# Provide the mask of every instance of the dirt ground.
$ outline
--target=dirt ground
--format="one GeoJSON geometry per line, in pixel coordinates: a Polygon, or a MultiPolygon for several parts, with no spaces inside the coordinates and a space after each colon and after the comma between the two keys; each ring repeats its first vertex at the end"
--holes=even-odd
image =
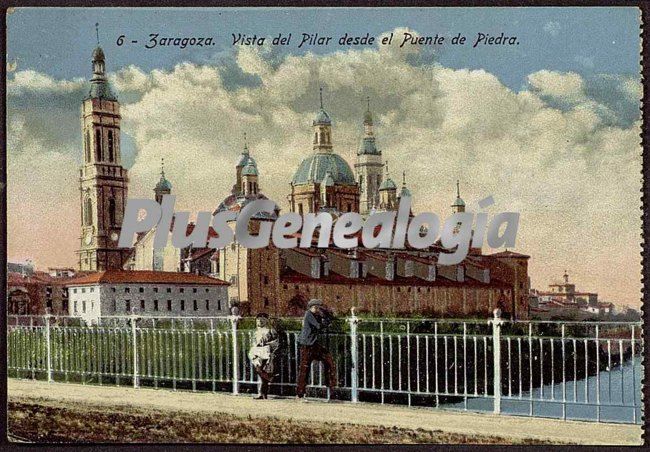
{"type": "MultiPolygon", "coordinates": [[[[42,400],[9,402],[9,430],[11,439],[20,441],[41,442],[102,442],[135,443],[152,442],[175,443],[195,442],[242,443],[403,443],[507,444],[513,441],[495,436],[464,435],[418,429],[376,426],[365,426],[361,428],[357,425],[338,423],[321,423],[271,418],[241,417],[220,413],[210,416],[197,416],[193,413],[181,412],[158,413],[147,410],[132,408],[108,409],[104,406],[72,404],[42,400]]],[[[517,441],[517,444],[544,444],[542,440],[517,441]]]]}
{"type": "Polygon", "coordinates": [[[13,440],[84,442],[176,442],[299,443],[392,443],[562,444],[566,443],[589,444],[641,444],[641,427],[637,425],[619,425],[508,416],[362,403],[327,403],[315,400],[305,403],[285,398],[275,398],[263,401],[252,400],[252,396],[160,389],[86,385],[8,379],[9,409],[9,429],[13,440]]]}

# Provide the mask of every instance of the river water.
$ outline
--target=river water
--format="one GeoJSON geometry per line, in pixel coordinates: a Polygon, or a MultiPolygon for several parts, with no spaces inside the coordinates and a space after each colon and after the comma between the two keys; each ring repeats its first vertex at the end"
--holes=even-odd
{"type": "MultiPolygon", "coordinates": [[[[543,399],[543,401],[535,400],[532,404],[532,415],[539,417],[563,418],[563,392],[566,391],[566,418],[577,420],[599,420],[603,422],[642,423],[642,404],[641,400],[643,367],[637,359],[634,365],[629,361],[625,362],[622,367],[616,367],[610,371],[601,371],[599,377],[591,376],[586,380],[567,381],[565,391],[561,383],[533,389],[532,399],[543,399]],[[600,395],[600,409],[596,406],[598,386],[600,395]],[[633,417],[636,410],[636,419],[633,417]]],[[[502,401],[501,411],[505,414],[520,415],[531,415],[531,404],[530,400],[517,400],[519,393],[509,397],[505,391],[502,401]]],[[[467,409],[471,411],[493,411],[493,400],[484,398],[467,399],[467,409]]],[[[465,409],[465,403],[461,402],[446,406],[456,409],[465,409]]],[[[529,399],[531,395],[529,391],[524,391],[521,399],[529,399]]]]}

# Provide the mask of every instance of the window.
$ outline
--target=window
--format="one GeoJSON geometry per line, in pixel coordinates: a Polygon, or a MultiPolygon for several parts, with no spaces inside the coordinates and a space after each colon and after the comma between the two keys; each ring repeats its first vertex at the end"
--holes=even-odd
{"type": "Polygon", "coordinates": [[[207,293],[209,293],[209,288],[206,288],[205,291],[207,293]]]}
{"type": "Polygon", "coordinates": [[[196,310],[197,312],[198,308],[197,300],[193,300],[193,308],[195,312],[196,310]]]}
{"type": "Polygon", "coordinates": [[[300,203],[298,205],[298,210],[300,215],[303,215],[303,205],[304,204],[300,203]]]}
{"type": "Polygon", "coordinates": [[[109,129],[108,134],[108,146],[109,162],[113,162],[115,158],[114,153],[114,142],[113,131],[109,129]]]}
{"type": "Polygon", "coordinates": [[[140,300],[140,307],[143,312],[145,309],[145,300],[140,300]]]}
{"type": "Polygon", "coordinates": [[[86,197],[85,201],[84,202],[84,223],[86,226],[90,226],[93,224],[92,207],[92,201],[90,197],[86,197]]]}
{"type": "Polygon", "coordinates": [[[77,300],[74,300],[74,313],[76,314],[78,311],[78,304],[77,300]]]}
{"type": "Polygon", "coordinates": [[[205,300],[205,307],[206,311],[209,311],[209,300],[205,300]]]}
{"type": "Polygon", "coordinates": [[[170,311],[172,310],[172,300],[167,300],[167,310],[170,311]]]}
{"type": "Polygon", "coordinates": [[[117,221],[116,220],[116,206],[114,198],[110,198],[108,202],[109,221],[109,225],[112,226],[116,225],[117,221]]]}
{"type": "Polygon", "coordinates": [[[154,287],[153,290],[154,293],[158,293],[158,288],[156,287],[154,287]]]}
{"type": "Polygon", "coordinates": [[[180,307],[181,311],[184,311],[185,309],[185,302],[186,301],[182,300],[180,302],[180,307]]]}
{"type": "Polygon", "coordinates": [[[222,308],[221,307],[221,301],[219,298],[217,301],[217,308],[220,312],[222,308]]]}
{"type": "Polygon", "coordinates": [[[264,297],[264,307],[268,307],[269,305],[269,301],[268,297],[264,297]]]}
{"type": "Polygon", "coordinates": [[[158,311],[159,309],[159,307],[158,300],[154,300],[154,311],[158,311]]]}
{"type": "Polygon", "coordinates": [[[91,312],[94,312],[95,308],[95,303],[93,302],[91,302],[91,312]]]}
{"type": "Polygon", "coordinates": [[[142,287],[140,287],[139,290],[140,293],[143,293],[144,292],[144,288],[142,287]]]}
{"type": "Polygon", "coordinates": [[[124,292],[126,293],[130,293],[130,289],[129,287],[125,287],[124,292]]]}
{"type": "Polygon", "coordinates": [[[179,288],[179,292],[182,293],[184,293],[184,288],[179,288]]]}
{"type": "Polygon", "coordinates": [[[265,276],[264,274],[263,279],[264,284],[268,284],[269,282],[268,276],[266,274],[265,276]]]}
{"type": "Polygon", "coordinates": [[[81,293],[86,293],[86,292],[85,288],[82,288],[81,291],[81,293]]]}
{"type": "Polygon", "coordinates": [[[101,130],[97,128],[95,136],[95,143],[96,161],[100,161],[102,160],[101,153],[101,147],[102,149],[101,142],[102,141],[101,134],[101,130]]]}
{"type": "Polygon", "coordinates": [[[86,313],[86,301],[84,301],[86,300],[82,301],[82,312],[85,313],[86,313]]]}
{"type": "Polygon", "coordinates": [[[352,211],[352,207],[351,203],[347,203],[347,212],[351,212],[352,211]]]}
{"type": "Polygon", "coordinates": [[[117,312],[117,303],[115,299],[113,299],[112,302],[112,310],[113,312],[117,312]]]}
{"type": "Polygon", "coordinates": [[[92,293],[94,292],[94,288],[92,286],[90,289],[91,294],[92,293]]]}
{"type": "Polygon", "coordinates": [[[197,293],[197,288],[193,288],[193,293],[197,293]]]}
{"type": "Polygon", "coordinates": [[[111,290],[114,294],[116,292],[116,288],[114,287],[112,287],[111,290]]]}
{"type": "Polygon", "coordinates": [[[171,293],[171,288],[167,288],[167,293],[171,293]]]}
{"type": "Polygon", "coordinates": [[[131,305],[130,300],[125,300],[125,312],[127,312],[127,313],[131,311],[131,305]]]}
{"type": "Polygon", "coordinates": [[[77,293],[77,289],[75,287],[73,290],[73,293],[77,294],[75,293],[77,293]]]}
{"type": "Polygon", "coordinates": [[[85,159],[87,163],[89,163],[91,159],[91,151],[90,136],[90,132],[91,131],[87,130],[85,136],[85,159]]]}

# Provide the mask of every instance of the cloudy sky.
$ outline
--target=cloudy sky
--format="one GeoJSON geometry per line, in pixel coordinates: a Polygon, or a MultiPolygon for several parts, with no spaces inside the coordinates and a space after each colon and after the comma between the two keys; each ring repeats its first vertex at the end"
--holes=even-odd
{"type": "Polygon", "coordinates": [[[639,40],[639,14],[634,8],[441,9],[395,10],[235,10],[19,9],[8,16],[8,243],[10,260],[33,259],[37,266],[74,265],[79,239],[78,167],[81,160],[80,103],[87,91],[97,21],[111,81],[123,106],[122,144],[124,163],[130,172],[130,197],[151,197],[162,157],[177,198],[176,210],[212,210],[229,191],[245,131],[259,168],[261,189],[285,208],[291,175],[311,150],[310,124],[318,105],[318,86],[323,86],[326,107],[333,119],[335,150],[351,163],[362,132],[363,98],[370,96],[376,123],[377,141],[395,176],[404,169],[416,210],[448,215],[454,198],[455,180],[461,179],[461,194],[470,207],[489,194],[497,201],[489,212],[516,211],[522,213],[516,250],[531,255],[530,273],[534,287],[545,288],[567,269],[580,290],[598,291],[603,299],[638,307],[640,295],[640,194],[641,182],[639,40]],[[465,34],[470,42],[478,32],[517,36],[518,46],[398,46],[405,31],[425,36],[465,34]],[[143,47],[150,33],[173,37],[213,37],[216,45],[201,48],[143,47]],[[232,46],[232,32],[271,36],[293,34],[293,43],[285,48],[232,46]],[[335,42],[344,33],[377,36],[395,32],[393,46],[339,47],[335,42]],[[335,45],[297,49],[297,40],[304,31],[332,37],[335,45]],[[116,45],[120,34],[139,44],[116,45]]]}

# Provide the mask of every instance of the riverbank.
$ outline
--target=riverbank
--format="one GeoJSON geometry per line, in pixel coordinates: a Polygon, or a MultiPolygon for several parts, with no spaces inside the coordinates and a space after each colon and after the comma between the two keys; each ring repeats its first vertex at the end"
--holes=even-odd
{"type": "Polygon", "coordinates": [[[422,443],[534,444],[545,443],[606,444],[641,444],[641,426],[634,425],[598,424],[593,423],[470,413],[460,413],[421,408],[366,404],[312,402],[299,403],[291,399],[254,400],[249,396],[234,396],[222,393],[202,393],[122,387],[96,386],[9,379],[8,383],[10,432],[17,440],[48,441],[228,442],[375,443],[422,443]]]}

